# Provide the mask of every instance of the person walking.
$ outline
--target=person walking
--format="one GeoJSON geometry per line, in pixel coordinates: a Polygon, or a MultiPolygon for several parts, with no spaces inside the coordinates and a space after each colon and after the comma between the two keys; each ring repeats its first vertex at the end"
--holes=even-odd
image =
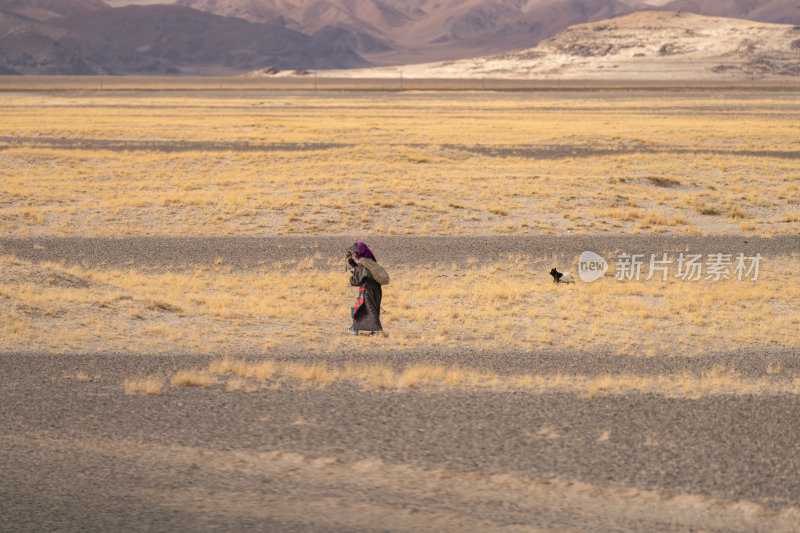
{"type": "Polygon", "coordinates": [[[359,288],[359,292],[355,304],[351,307],[352,325],[347,331],[356,336],[362,331],[370,334],[384,334],[380,318],[380,306],[382,298],[382,286],[389,284],[389,276],[385,269],[377,263],[375,256],[365,243],[359,241],[346,249],[348,266],[351,272],[350,284],[359,288]]]}

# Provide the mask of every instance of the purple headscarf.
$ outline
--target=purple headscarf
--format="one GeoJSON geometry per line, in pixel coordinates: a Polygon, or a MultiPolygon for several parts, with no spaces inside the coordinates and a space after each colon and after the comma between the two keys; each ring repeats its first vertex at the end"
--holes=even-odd
{"type": "Polygon", "coordinates": [[[354,254],[356,259],[361,259],[365,257],[377,262],[377,260],[374,255],[365,243],[359,241],[349,248],[354,254]]]}

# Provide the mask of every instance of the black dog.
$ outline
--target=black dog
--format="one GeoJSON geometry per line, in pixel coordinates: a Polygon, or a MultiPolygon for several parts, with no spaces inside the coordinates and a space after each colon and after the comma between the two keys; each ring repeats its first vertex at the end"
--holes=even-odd
{"type": "Polygon", "coordinates": [[[550,274],[554,279],[554,283],[573,283],[574,281],[570,273],[564,273],[558,272],[556,268],[551,268],[550,274]]]}

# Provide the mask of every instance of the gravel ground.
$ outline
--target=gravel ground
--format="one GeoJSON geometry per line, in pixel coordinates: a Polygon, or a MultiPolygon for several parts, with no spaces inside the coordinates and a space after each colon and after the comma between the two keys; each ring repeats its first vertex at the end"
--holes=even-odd
{"type": "Polygon", "coordinates": [[[169,153],[193,151],[214,152],[224,151],[243,152],[298,152],[315,150],[323,150],[351,146],[347,144],[335,143],[280,143],[252,144],[248,142],[166,141],[113,140],[105,139],[69,139],[49,137],[20,137],[0,136],[0,149],[24,146],[31,146],[45,148],[85,150],[135,151],[145,151],[169,153]]]}
{"type": "MultiPolygon", "coordinates": [[[[170,388],[158,396],[124,394],[125,379],[205,366],[211,357],[194,354],[155,355],[102,353],[71,355],[5,353],[0,360],[0,531],[195,531],[199,530],[330,531],[440,530],[445,531],[800,531],[800,461],[798,453],[800,402],[795,395],[706,395],[695,400],[636,393],[591,397],[582,394],[480,391],[460,389],[378,392],[341,382],[324,388],[264,385],[252,392],[227,391],[223,382],[207,388],[170,388]]],[[[329,237],[196,239],[2,239],[0,251],[32,260],[143,268],[211,266],[217,257],[235,268],[257,268],[261,262],[315,255],[337,257],[353,236],[329,237]]],[[[799,238],[749,239],[741,237],[548,237],[368,238],[381,261],[393,264],[449,263],[513,253],[574,258],[582,251],[739,253],[779,256],[800,252],[799,238]]],[[[733,360],[743,376],[761,376],[770,362],[779,361],[788,380],[800,372],[796,350],[745,346],[735,353],[708,353],[701,357],[625,358],[601,347],[593,353],[487,353],[465,350],[363,355],[364,360],[400,367],[420,360],[487,369],[503,374],[651,374],[695,372],[733,360]]],[[[299,350],[275,355],[280,359],[324,360],[334,364],[353,360],[346,354],[309,354],[299,350]]]]}
{"type": "MultiPolygon", "coordinates": [[[[101,265],[116,268],[173,268],[202,266],[213,267],[219,258],[224,265],[237,269],[256,268],[271,262],[319,256],[325,259],[343,257],[344,249],[358,239],[368,243],[380,262],[394,267],[433,264],[464,264],[470,258],[489,261],[512,254],[521,254],[536,258],[550,259],[555,256],[575,262],[582,251],[590,250],[600,254],[608,254],[616,252],[654,254],[687,252],[706,254],[717,253],[753,255],[759,253],[766,258],[800,253],[800,237],[793,235],[771,237],[670,235],[565,235],[429,237],[339,235],[335,236],[241,237],[156,237],[111,239],[107,238],[0,238],[0,253],[14,255],[27,260],[64,262],[71,264],[101,265]]],[[[325,267],[328,261],[319,261],[319,267],[325,267]]]]}
{"type": "MultiPolygon", "coordinates": [[[[69,139],[49,137],[18,137],[0,136],[0,150],[23,146],[32,146],[45,148],[84,150],[139,151],[171,153],[192,151],[215,152],[294,152],[326,150],[354,146],[346,143],[277,143],[255,144],[247,142],[165,141],[112,140],[102,139],[69,139]]],[[[748,150],[692,149],[677,146],[640,144],[621,147],[600,148],[579,144],[533,145],[515,146],[499,146],[442,144],[442,148],[453,149],[495,157],[524,157],[536,159],[556,160],[570,158],[646,154],[694,155],[704,154],[777,158],[782,159],[800,159],[800,150],[748,150]]]]}

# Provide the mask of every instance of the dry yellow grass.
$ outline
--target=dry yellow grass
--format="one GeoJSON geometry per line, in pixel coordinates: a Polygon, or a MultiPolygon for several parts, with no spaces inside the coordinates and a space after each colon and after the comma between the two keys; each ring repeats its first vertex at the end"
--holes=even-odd
{"type": "MultiPolygon", "coordinates": [[[[267,361],[251,362],[244,359],[225,358],[212,362],[207,369],[181,371],[184,375],[228,376],[226,390],[256,391],[257,387],[244,378],[254,378],[260,381],[268,381],[285,386],[303,386],[324,387],[336,382],[351,382],[370,390],[400,391],[410,389],[422,389],[432,391],[455,388],[498,391],[523,390],[538,393],[561,391],[575,392],[590,397],[638,392],[673,397],[699,398],[711,394],[785,394],[800,395],[800,377],[789,381],[776,376],[777,372],[771,371],[761,378],[745,378],[733,368],[718,366],[700,374],[686,373],[670,375],[644,376],[625,374],[592,376],[559,374],[551,375],[534,374],[502,375],[492,372],[459,367],[434,364],[415,364],[399,370],[380,364],[335,366],[320,363],[284,362],[267,361]],[[259,368],[267,363],[271,370],[267,378],[257,378],[259,368]]],[[[610,435],[606,431],[599,440],[608,440],[610,435]]]]}
{"type": "Polygon", "coordinates": [[[210,98],[201,93],[180,97],[167,95],[143,96],[5,93],[0,113],[0,138],[22,139],[20,143],[0,142],[0,232],[4,235],[221,235],[349,233],[367,229],[399,234],[584,233],[631,231],[659,233],[798,233],[799,159],[752,156],[755,150],[796,150],[796,95],[779,94],[759,99],[743,92],[720,101],[711,96],[609,99],[537,94],[534,106],[526,94],[406,94],[387,99],[385,95],[259,94],[249,97],[210,98]],[[562,158],[524,157],[514,151],[501,156],[461,148],[553,146],[564,146],[562,158]],[[226,150],[224,143],[279,146],[267,152],[226,150]],[[700,151],[694,155],[634,151],[637,146],[700,151]],[[133,143],[115,151],[93,144],[69,146],[87,140],[133,143]],[[719,116],[715,105],[738,108],[736,116],[719,116]],[[169,152],[183,142],[222,144],[210,150],[199,144],[169,152]],[[165,152],[134,143],[164,143],[165,152]],[[579,155],[592,149],[604,153],[579,155]]]}
{"type": "MultiPolygon", "coordinates": [[[[584,350],[611,349],[621,355],[687,354],[738,349],[741,345],[799,347],[800,316],[793,311],[800,306],[800,261],[795,256],[763,260],[759,280],[682,281],[657,275],[649,281],[622,281],[609,277],[589,284],[553,285],[547,273],[551,264],[517,255],[489,263],[475,261],[467,265],[438,265],[431,268],[450,274],[434,278],[419,276],[417,267],[392,269],[392,284],[385,290],[383,323],[390,337],[354,338],[346,333],[353,290],[342,270],[331,268],[315,269],[310,261],[290,261],[266,265],[257,270],[234,271],[225,265],[188,271],[154,272],[35,264],[10,256],[1,256],[0,289],[0,351],[34,350],[48,352],[102,351],[231,353],[256,354],[275,349],[294,350],[299,342],[309,351],[388,351],[438,347],[507,350],[569,349],[584,350]],[[299,319],[294,306],[305,309],[299,319]],[[494,282],[501,274],[504,284],[494,282]]],[[[267,363],[252,377],[267,378],[273,370],[267,363]]],[[[314,370],[324,377],[326,368],[314,370]]]]}
{"type": "Polygon", "coordinates": [[[210,372],[201,372],[189,370],[183,370],[175,373],[172,377],[170,381],[171,386],[176,387],[208,387],[212,381],[210,372]]]}
{"type": "Polygon", "coordinates": [[[163,391],[166,385],[162,377],[155,376],[147,376],[149,377],[130,379],[126,380],[124,384],[124,390],[126,394],[137,394],[160,395],[163,391]]]}
{"type": "Polygon", "coordinates": [[[258,387],[246,379],[242,378],[232,378],[227,381],[226,386],[226,391],[233,391],[252,392],[256,391],[258,387]]]}

